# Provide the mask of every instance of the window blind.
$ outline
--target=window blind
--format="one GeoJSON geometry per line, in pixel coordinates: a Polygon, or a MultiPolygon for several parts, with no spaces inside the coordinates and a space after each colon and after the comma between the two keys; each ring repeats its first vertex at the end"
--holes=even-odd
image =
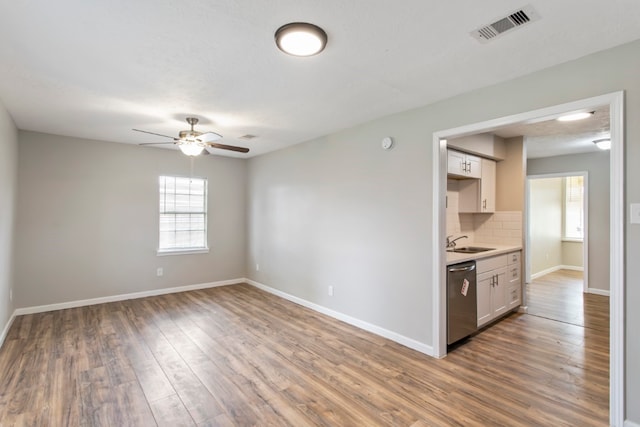
{"type": "Polygon", "coordinates": [[[159,176],[159,198],[160,202],[159,217],[159,251],[173,251],[207,249],[207,231],[206,227],[207,221],[207,181],[203,178],[191,178],[171,176],[159,176]]]}
{"type": "Polygon", "coordinates": [[[565,238],[576,239],[582,239],[584,236],[584,214],[583,210],[584,190],[584,176],[570,176],[565,179],[565,219],[564,230],[565,238]]]}

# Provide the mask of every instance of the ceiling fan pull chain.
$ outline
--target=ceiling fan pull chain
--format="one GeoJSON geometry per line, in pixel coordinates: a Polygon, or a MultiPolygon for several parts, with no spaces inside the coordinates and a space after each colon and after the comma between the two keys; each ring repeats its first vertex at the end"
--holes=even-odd
{"type": "Polygon", "coordinates": [[[194,160],[195,157],[193,156],[189,156],[190,160],[190,180],[194,179],[193,178],[194,160]]]}

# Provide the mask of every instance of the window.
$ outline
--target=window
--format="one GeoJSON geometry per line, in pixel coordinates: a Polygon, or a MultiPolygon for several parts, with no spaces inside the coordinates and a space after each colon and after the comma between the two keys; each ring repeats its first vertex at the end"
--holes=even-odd
{"type": "Polygon", "coordinates": [[[160,202],[159,219],[159,253],[169,252],[207,251],[207,190],[207,179],[166,176],[159,176],[159,198],[160,202]]]}
{"type": "Polygon", "coordinates": [[[584,236],[584,213],[583,209],[584,191],[584,176],[571,176],[564,179],[565,183],[564,224],[564,238],[572,240],[582,240],[584,236]]]}

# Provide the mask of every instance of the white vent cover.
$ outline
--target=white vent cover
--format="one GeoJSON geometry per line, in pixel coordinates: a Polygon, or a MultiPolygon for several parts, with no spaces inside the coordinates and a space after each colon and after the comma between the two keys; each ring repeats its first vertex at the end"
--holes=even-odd
{"type": "Polygon", "coordinates": [[[494,22],[471,32],[472,36],[482,43],[485,43],[498,37],[512,30],[534,21],[539,20],[539,16],[532,6],[529,5],[513,12],[507,16],[496,19],[494,22]]]}

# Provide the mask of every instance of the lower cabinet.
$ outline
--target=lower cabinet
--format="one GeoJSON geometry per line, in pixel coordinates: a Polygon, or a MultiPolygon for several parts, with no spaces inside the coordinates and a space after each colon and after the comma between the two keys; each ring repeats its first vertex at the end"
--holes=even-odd
{"type": "Polygon", "coordinates": [[[484,325],[521,304],[520,250],[512,253],[476,260],[477,276],[477,308],[478,328],[484,325]]]}

